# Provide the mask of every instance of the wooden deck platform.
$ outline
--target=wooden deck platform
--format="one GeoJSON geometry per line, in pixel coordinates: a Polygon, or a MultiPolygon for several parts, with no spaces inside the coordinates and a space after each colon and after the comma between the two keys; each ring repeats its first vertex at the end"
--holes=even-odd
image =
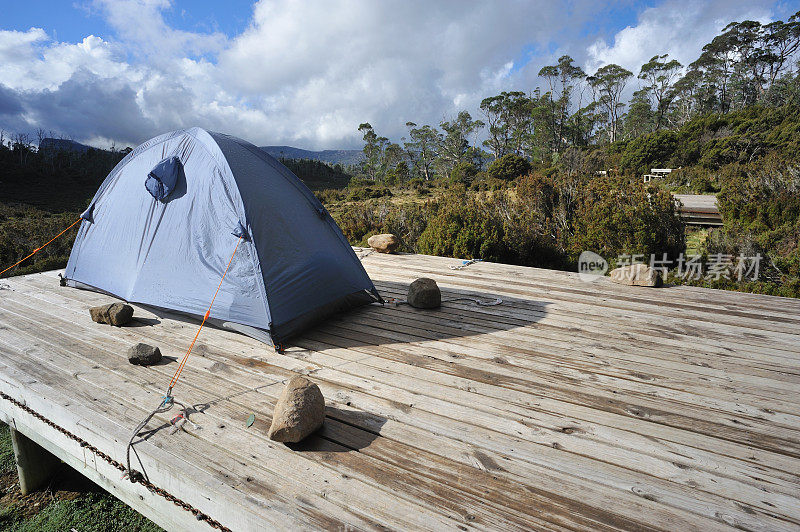
{"type": "MultiPolygon", "coordinates": [[[[797,530],[800,519],[800,301],[687,287],[653,289],[581,282],[576,274],[485,263],[451,271],[455,259],[373,253],[362,260],[382,294],[403,298],[409,282],[424,275],[438,280],[445,297],[503,298],[502,306],[483,307],[466,300],[445,303],[439,311],[374,305],[337,318],[303,335],[283,355],[246,336],[206,327],[174,395],[196,409],[191,418],[201,429],[169,435],[167,414],[149,425],[156,430],[135,446],[151,482],[234,530],[293,529],[526,529],[797,530]],[[307,374],[322,387],[328,406],[324,429],[305,443],[289,447],[266,439],[271,411],[284,381],[295,372],[307,374]]],[[[11,425],[166,528],[196,530],[207,526],[159,495],[126,480],[96,454],[29,412],[35,412],[121,462],[130,431],[157,402],[198,325],[193,320],[137,309],[135,324],[120,329],[91,322],[87,307],[113,300],[107,296],[59,286],[55,272],[0,280],[0,391],[26,407],[0,398],[0,413],[11,425]],[[150,369],[130,365],[123,354],[126,348],[139,341],[158,345],[169,360],[150,369]]]]}

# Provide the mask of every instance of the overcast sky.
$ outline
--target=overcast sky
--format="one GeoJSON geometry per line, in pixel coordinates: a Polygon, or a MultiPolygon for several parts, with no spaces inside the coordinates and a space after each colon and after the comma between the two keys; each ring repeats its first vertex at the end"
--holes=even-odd
{"type": "Polygon", "coordinates": [[[634,72],[654,54],[667,53],[685,64],[694,60],[702,47],[730,21],[752,19],[764,22],[785,18],[800,9],[800,0],[781,2],[762,0],[684,0],[600,2],[593,0],[544,1],[482,0],[262,0],[256,3],[240,1],[100,0],[0,1],[0,129],[25,132],[40,127],[101,147],[135,145],[162,132],[195,125],[239,136],[257,144],[285,144],[311,149],[361,147],[357,126],[368,120],[380,134],[399,140],[407,121],[435,124],[465,108],[477,117],[480,99],[505,90],[531,91],[542,83],[536,72],[563,54],[569,54],[589,73],[608,63],[618,63],[634,72]]]}

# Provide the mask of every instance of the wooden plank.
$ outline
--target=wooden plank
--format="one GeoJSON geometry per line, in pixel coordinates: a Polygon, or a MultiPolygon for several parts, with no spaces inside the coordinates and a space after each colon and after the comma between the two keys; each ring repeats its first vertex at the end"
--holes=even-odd
{"type": "MultiPolygon", "coordinates": [[[[739,405],[736,406],[739,407],[739,405]]],[[[739,409],[738,407],[737,409],[739,409]]]]}
{"type": "MultiPolygon", "coordinates": [[[[785,362],[787,366],[793,364],[800,352],[800,347],[789,336],[769,330],[750,330],[728,325],[710,325],[710,320],[715,320],[716,316],[706,315],[701,321],[695,320],[691,322],[672,316],[662,310],[654,309],[650,312],[614,311],[604,307],[601,314],[586,302],[575,301],[553,302],[527,302],[508,289],[491,293],[476,291],[473,286],[462,282],[456,285],[461,290],[452,290],[454,283],[439,280],[440,284],[448,291],[448,296],[467,295],[484,299],[502,297],[505,305],[482,311],[504,315],[528,317],[531,323],[543,324],[560,323],[566,318],[582,328],[584,323],[595,324],[600,327],[623,331],[636,337],[647,337],[672,345],[687,347],[687,345],[709,347],[723,353],[737,352],[732,346],[747,347],[765,361],[785,362]]],[[[453,306],[465,306],[456,301],[453,306]]]]}
{"type": "MultiPolygon", "coordinates": [[[[586,314],[598,316],[597,307],[601,307],[608,317],[637,319],[647,322],[647,315],[654,315],[671,318],[680,323],[689,323],[694,328],[698,328],[701,333],[706,330],[723,333],[734,330],[741,335],[741,329],[750,330],[749,334],[754,338],[767,338],[759,333],[770,331],[769,339],[793,339],[792,334],[798,319],[789,317],[769,319],[757,314],[732,310],[715,314],[715,322],[708,323],[708,309],[701,306],[694,306],[675,304],[665,306],[663,301],[647,301],[630,297],[598,298],[595,284],[582,283],[581,287],[574,288],[538,286],[543,292],[532,292],[525,288],[537,288],[536,283],[516,282],[498,288],[497,293],[512,297],[535,297],[544,295],[554,303],[564,301],[572,305],[580,304],[592,306],[595,310],[586,314]]],[[[481,280],[473,272],[453,271],[436,272],[433,277],[452,287],[468,289],[476,287],[468,281],[481,280]]],[[[414,273],[425,275],[432,273],[423,267],[407,266],[381,269],[382,275],[390,274],[397,279],[414,279],[414,273]]],[[[649,292],[654,297],[671,288],[653,289],[638,287],[627,287],[630,291],[649,292]]],[[[600,279],[596,285],[614,285],[609,281],[600,279]]],[[[795,342],[788,342],[795,351],[798,347],[795,342]]]]}
{"type": "MultiPolygon", "coordinates": [[[[146,516],[168,529],[179,530],[213,529],[202,525],[190,512],[176,511],[172,503],[150,492],[142,486],[120,479],[119,471],[85,450],[81,445],[1,398],[0,407],[5,421],[23,431],[42,446],[146,516]]],[[[25,372],[1,362],[0,385],[4,391],[40,413],[45,412],[67,430],[89,438],[94,445],[107,449],[117,449],[116,455],[121,457],[120,446],[124,438],[120,427],[110,423],[98,411],[93,411],[91,420],[83,419],[71,409],[74,399],[64,397],[61,392],[34,379],[25,372]]],[[[183,479],[178,474],[168,475],[163,474],[169,467],[165,456],[159,456],[159,462],[149,462],[147,454],[142,454],[152,480],[171,493],[180,493],[180,497],[214,517],[224,519],[228,524],[254,530],[257,523],[271,523],[265,515],[255,518],[249,509],[239,507],[236,503],[241,497],[221,494],[217,490],[222,487],[225,492],[225,484],[211,478],[201,470],[189,473],[184,469],[183,479]],[[227,500],[227,508],[213,509],[215,501],[227,500]]],[[[273,526],[286,522],[284,517],[282,521],[274,520],[273,526]]]]}
{"type": "MultiPolygon", "coordinates": [[[[256,520],[274,515],[273,492],[289,496],[277,504],[303,527],[330,513],[327,526],[441,528],[711,529],[729,526],[750,529],[792,529],[800,524],[796,486],[800,485],[800,381],[797,301],[725,292],[706,305],[710,290],[631,290],[613,285],[588,286],[569,273],[481,263],[457,272],[448,269],[453,259],[372,254],[363,262],[383,293],[400,296],[413,278],[426,275],[438,279],[447,296],[499,294],[510,303],[486,309],[467,302],[449,303],[439,312],[373,307],[336,318],[296,339],[282,355],[251,339],[212,327],[204,330],[182,384],[186,396],[206,405],[202,427],[185,457],[172,453],[170,439],[156,434],[147,444],[176,466],[187,458],[221,484],[212,488],[224,493],[226,485],[240,492],[239,501],[256,520]],[[272,448],[265,431],[282,381],[297,371],[318,381],[330,405],[324,430],[301,449],[272,448]],[[238,424],[253,411],[259,420],[249,431],[238,424]],[[256,487],[245,478],[253,472],[263,483],[256,487]]],[[[100,294],[57,287],[52,272],[7,281],[13,291],[0,291],[0,374],[7,366],[43,386],[54,386],[71,397],[71,405],[131,424],[171,374],[170,365],[146,369],[129,367],[122,353],[134,341],[156,343],[168,357],[181,356],[197,325],[168,311],[157,316],[138,308],[139,326],[118,329],[89,323],[85,306],[110,299],[100,294]]]]}
{"type": "MultiPolygon", "coordinates": [[[[679,513],[673,511],[670,515],[670,522],[675,522],[676,519],[678,519],[679,513]]],[[[475,524],[475,514],[467,513],[467,520],[474,524],[475,524]]],[[[587,496],[588,485],[582,487],[583,496],[587,496]]],[[[654,515],[650,517],[654,522],[658,519],[654,515]]],[[[709,527],[713,526],[712,523],[707,523],[706,526],[709,527]]],[[[699,522],[699,517],[695,517],[695,522],[699,522]]],[[[621,518],[616,516],[615,521],[619,521],[621,518]]],[[[80,374],[86,374],[89,370],[84,371],[80,374]]],[[[779,523],[776,526],[780,527],[779,523]]],[[[690,522],[686,522],[687,525],[690,522]]],[[[630,497],[630,494],[627,495],[630,497]]]]}
{"type": "MultiPolygon", "coordinates": [[[[284,470],[272,477],[275,483],[269,487],[270,476],[263,474],[270,470],[262,469],[257,463],[250,463],[244,468],[224,464],[224,460],[219,461],[218,474],[228,476],[225,472],[248,471],[239,478],[253,477],[261,481],[263,485],[249,497],[264,496],[264,489],[269,495],[270,505],[274,505],[278,494],[290,494],[294,491],[300,504],[293,508],[292,499],[286,499],[289,513],[302,514],[302,505],[309,504],[309,509],[328,506],[327,515],[336,515],[325,501],[329,500],[334,501],[338,498],[335,493],[329,493],[321,500],[311,492],[303,493],[302,486],[317,485],[324,480],[328,484],[340,481],[339,477],[326,472],[315,462],[308,463],[304,466],[298,466],[297,461],[303,461],[302,455],[293,454],[282,446],[270,442],[266,444],[272,453],[283,453],[283,458],[275,457],[271,458],[270,467],[274,469],[278,463],[284,470]],[[315,476],[302,480],[298,479],[296,488],[291,487],[287,481],[293,478],[288,474],[298,469],[304,472],[311,470],[315,476]]],[[[358,486],[350,489],[360,497],[367,498],[363,506],[376,522],[391,523],[403,523],[411,528],[434,523],[436,514],[430,511],[426,511],[409,500],[401,503],[391,501],[392,497],[386,493],[381,494],[362,483],[358,486]],[[391,517],[385,518],[387,512],[391,517]]],[[[232,439],[231,428],[236,426],[236,420],[228,418],[223,421],[228,430],[216,431],[212,434],[198,433],[202,438],[208,437],[215,447],[210,456],[214,456],[214,461],[218,461],[223,454],[231,453],[232,458],[239,455],[245,447],[246,440],[232,439]]],[[[148,405],[157,404],[157,398],[163,394],[163,388],[146,384],[144,389],[139,385],[130,387],[122,380],[118,385],[124,396],[113,395],[120,401],[125,401],[125,396],[146,393],[146,400],[136,402],[148,405]]],[[[95,393],[101,390],[101,384],[108,379],[107,372],[110,368],[99,370],[86,363],[78,363],[74,357],[77,353],[72,351],[71,366],[79,370],[78,374],[84,381],[91,372],[98,373],[98,381],[92,383],[97,387],[95,393]]],[[[60,358],[67,365],[70,359],[63,357],[54,351],[47,352],[34,348],[29,350],[32,356],[41,353],[40,363],[50,365],[57,364],[60,358]]],[[[197,391],[209,389],[208,386],[197,387],[192,403],[197,404],[212,404],[220,408],[220,397],[208,395],[197,397],[197,391]]],[[[146,411],[140,407],[138,416],[131,417],[128,410],[137,406],[132,403],[116,415],[125,415],[130,425],[135,425],[136,417],[143,418],[146,411]]],[[[341,506],[350,510],[359,510],[357,498],[352,493],[344,500],[338,501],[341,506]]],[[[201,451],[196,442],[192,444],[191,454],[196,454],[195,459],[209,461],[209,450],[201,451]]],[[[119,356],[121,364],[116,367],[116,373],[120,373],[123,369],[136,369],[122,361],[125,357],[119,356]]],[[[226,391],[233,394],[245,392],[244,387],[238,390],[228,383],[226,391]]],[[[241,482],[240,489],[249,491],[253,486],[253,481],[241,482]]],[[[246,451],[252,453],[256,456],[263,455],[263,451],[251,448],[246,451]]],[[[35,333],[35,329],[30,329],[25,332],[19,330],[19,335],[35,333]]],[[[168,422],[169,416],[159,416],[162,422],[168,422]]],[[[98,357],[93,363],[100,364],[103,357],[98,357]]],[[[89,350],[93,348],[89,345],[84,343],[83,348],[89,350]]],[[[450,521],[442,516],[441,525],[450,521]]],[[[350,483],[359,483],[355,478],[349,478],[350,483]]],[[[183,455],[188,452],[185,447],[180,450],[183,455]]],[[[163,371],[163,377],[168,378],[167,371],[163,371]]],[[[62,339],[61,345],[70,345],[62,339]]],[[[349,518],[356,519],[357,512],[349,518]]],[[[204,410],[204,414],[210,414],[210,410],[204,410]]],[[[337,520],[340,524],[350,522],[337,520]]],[[[8,320],[8,314],[1,314],[8,320]]],[[[247,416],[243,415],[239,419],[243,419],[247,416]]]]}
{"type": "Polygon", "coordinates": [[[517,285],[524,283],[545,289],[556,289],[569,291],[575,289],[591,293],[646,300],[655,298],[660,301],[678,304],[698,303],[708,308],[719,308],[726,305],[726,310],[757,308],[767,311],[765,317],[783,309],[795,315],[800,303],[797,299],[685,286],[672,287],[668,290],[656,290],[618,285],[610,282],[586,284],[576,273],[487,262],[474,263],[465,269],[454,271],[449,266],[459,265],[460,261],[449,258],[401,254],[388,256],[379,254],[371,254],[362,261],[368,271],[379,271],[406,267],[425,268],[431,273],[454,276],[475,275],[496,281],[494,287],[510,283],[517,285]]]}
{"type": "MultiPolygon", "coordinates": [[[[536,325],[536,342],[541,342],[542,328],[552,327],[559,329],[567,328],[569,332],[568,340],[572,343],[581,343],[581,337],[574,334],[574,327],[578,326],[594,335],[602,331],[606,334],[610,334],[620,341],[612,345],[623,350],[632,337],[641,340],[640,346],[647,348],[643,352],[648,355],[663,352],[671,359],[675,359],[675,350],[687,345],[674,338],[659,338],[657,343],[653,343],[653,336],[636,332],[642,328],[638,326],[634,331],[622,329],[617,334],[613,325],[605,327],[588,325],[586,320],[577,322],[565,321],[560,317],[558,322],[544,323],[535,313],[531,314],[527,310],[511,307],[506,300],[503,306],[483,309],[472,304],[449,303],[445,306],[455,308],[457,319],[472,316],[478,317],[483,321],[495,321],[501,327],[508,329],[512,325],[536,325]]],[[[788,375],[797,367],[794,356],[787,359],[787,365],[776,365],[778,361],[758,363],[754,361],[750,350],[742,356],[737,353],[741,350],[732,349],[728,344],[724,349],[711,346],[703,346],[704,350],[721,355],[718,359],[700,358],[703,362],[693,364],[697,367],[708,364],[709,360],[715,364],[726,364],[728,360],[742,359],[741,367],[763,367],[776,370],[788,375]]],[[[680,359],[691,358],[691,350],[683,349],[680,359]]],[[[525,335],[524,329],[520,334],[525,335]]],[[[800,373],[795,370],[796,376],[800,373]]],[[[446,308],[443,312],[449,312],[446,308]]]]}
{"type": "MultiPolygon", "coordinates": [[[[476,516],[480,517],[481,513],[472,511],[468,512],[464,512],[464,522],[472,525],[479,524],[479,519],[476,523],[476,516]]],[[[95,370],[89,365],[84,365],[78,373],[83,378],[85,378],[95,370]]],[[[224,431],[214,431],[212,426],[211,428],[213,432],[210,436],[215,440],[221,438],[225,438],[226,432],[224,431]]],[[[394,508],[402,509],[405,511],[410,511],[414,508],[409,508],[407,505],[394,503],[396,504],[390,505],[394,508]]],[[[46,359],[42,359],[42,362],[52,363],[56,357],[52,354],[49,354],[46,359]]],[[[231,418],[225,418],[221,420],[229,427],[231,423],[235,423],[235,420],[231,418]]],[[[195,387],[195,390],[206,389],[208,388],[208,383],[204,383],[199,387],[195,387]]],[[[352,471],[348,471],[349,474],[344,476],[343,478],[352,479],[355,475],[352,471]]],[[[124,386],[122,392],[125,393],[136,392],[136,388],[129,390],[124,389],[124,386]]],[[[100,372],[99,378],[102,383],[107,377],[100,372]]],[[[154,389],[151,393],[154,398],[158,396],[158,391],[154,389]]],[[[232,395],[241,395],[242,392],[237,392],[234,388],[232,395]]],[[[267,423],[263,428],[263,433],[266,433],[266,426],[268,426],[268,418],[267,423]]],[[[242,448],[243,442],[239,442],[237,448],[242,448]]],[[[238,419],[244,419],[245,415],[241,414],[238,419]]],[[[373,504],[379,499],[372,498],[373,504]]],[[[130,368],[130,366],[123,365],[122,368],[130,368]]],[[[208,411],[204,411],[204,413],[213,413],[209,409],[208,411]]],[[[356,494],[362,490],[355,489],[356,494]]],[[[506,508],[503,513],[508,512],[509,508],[506,508]]],[[[543,507],[531,507],[531,509],[536,508],[540,509],[543,507]]],[[[326,461],[331,457],[326,455],[326,461]]],[[[226,388],[230,391],[230,384],[226,388]]],[[[399,476],[396,478],[406,478],[403,476],[399,476]]],[[[0,356],[2,356],[2,350],[0,350],[0,356]]],[[[71,367],[75,365],[73,360],[71,367]]],[[[385,468],[380,469],[385,472],[385,468]]],[[[416,526],[420,526],[419,521],[416,526]]],[[[495,523],[499,522],[496,518],[495,523]]],[[[164,372],[164,376],[166,377],[166,372],[164,372]]],[[[259,416],[261,418],[262,414],[261,412],[259,416]]],[[[277,397],[277,391],[275,395],[277,397]]],[[[282,463],[280,460],[278,463],[282,463]]]]}

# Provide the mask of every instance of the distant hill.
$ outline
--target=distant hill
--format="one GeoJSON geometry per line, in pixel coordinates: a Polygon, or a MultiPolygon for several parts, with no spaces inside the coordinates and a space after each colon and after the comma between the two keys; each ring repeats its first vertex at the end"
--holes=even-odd
{"type": "Polygon", "coordinates": [[[39,148],[41,150],[69,151],[73,152],[84,153],[90,149],[92,149],[92,147],[77,142],[69,139],[55,138],[43,138],[40,143],[39,148]]]}
{"type": "MultiPolygon", "coordinates": [[[[40,144],[40,153],[57,152],[72,153],[70,169],[62,168],[56,169],[51,165],[40,165],[36,168],[7,168],[0,162],[0,185],[11,185],[19,178],[30,186],[6,187],[3,199],[34,205],[50,206],[65,203],[50,201],[50,194],[63,195],[62,187],[58,186],[65,174],[75,174],[74,178],[81,180],[81,186],[71,185],[72,189],[81,191],[67,203],[72,209],[79,209],[91,196],[113,166],[126,152],[117,152],[96,148],[68,139],[44,138],[40,144]],[[98,168],[96,160],[104,161],[98,168]]],[[[352,176],[343,169],[335,167],[336,161],[345,167],[358,161],[357,157],[361,152],[354,150],[329,150],[317,152],[285,146],[271,146],[263,149],[275,157],[284,159],[285,165],[301,179],[312,190],[336,189],[346,187],[352,176]]]]}
{"type": "Polygon", "coordinates": [[[363,152],[360,150],[328,150],[316,151],[306,150],[289,146],[263,146],[260,148],[272,156],[279,159],[305,159],[321,161],[330,164],[341,164],[345,166],[357,164],[363,159],[363,152]]]}
{"type": "MultiPolygon", "coordinates": [[[[345,166],[359,164],[363,159],[363,152],[359,150],[329,150],[315,151],[302,149],[289,146],[262,146],[261,148],[273,157],[296,160],[304,159],[320,161],[333,165],[338,164],[345,166]]],[[[52,149],[58,151],[71,151],[83,153],[93,147],[68,139],[52,138],[43,138],[40,144],[41,149],[52,149]]]]}

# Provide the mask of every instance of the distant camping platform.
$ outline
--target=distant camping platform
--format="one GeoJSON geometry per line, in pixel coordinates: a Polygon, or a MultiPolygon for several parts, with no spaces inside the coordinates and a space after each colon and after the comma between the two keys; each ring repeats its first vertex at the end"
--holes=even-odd
{"type": "Polygon", "coordinates": [[[371,253],[362,262],[382,296],[404,299],[409,283],[420,276],[436,279],[445,300],[460,296],[504,302],[482,307],[467,299],[445,302],[439,310],[372,304],[328,320],[289,341],[283,354],[246,335],[209,326],[201,333],[174,397],[190,407],[192,426],[171,434],[172,412],[155,417],[135,443],[135,464],[158,490],[129,482],[107,458],[123,464],[130,432],[158,403],[199,323],[181,315],[136,307],[134,323],[120,328],[92,323],[88,307],[116,301],[112,296],[59,286],[58,271],[0,279],[0,412],[10,426],[168,530],[212,530],[209,519],[232,530],[293,529],[514,529],[797,530],[800,520],[800,300],[681,286],[656,289],[615,285],[605,280],[588,283],[571,273],[479,262],[455,271],[456,259],[371,253]],[[327,401],[326,419],[321,431],[299,444],[282,445],[267,438],[273,408],[287,378],[299,372],[318,383],[327,401]],[[160,347],[164,357],[159,366],[143,367],[129,365],[125,350],[140,341],[160,347]]]}

